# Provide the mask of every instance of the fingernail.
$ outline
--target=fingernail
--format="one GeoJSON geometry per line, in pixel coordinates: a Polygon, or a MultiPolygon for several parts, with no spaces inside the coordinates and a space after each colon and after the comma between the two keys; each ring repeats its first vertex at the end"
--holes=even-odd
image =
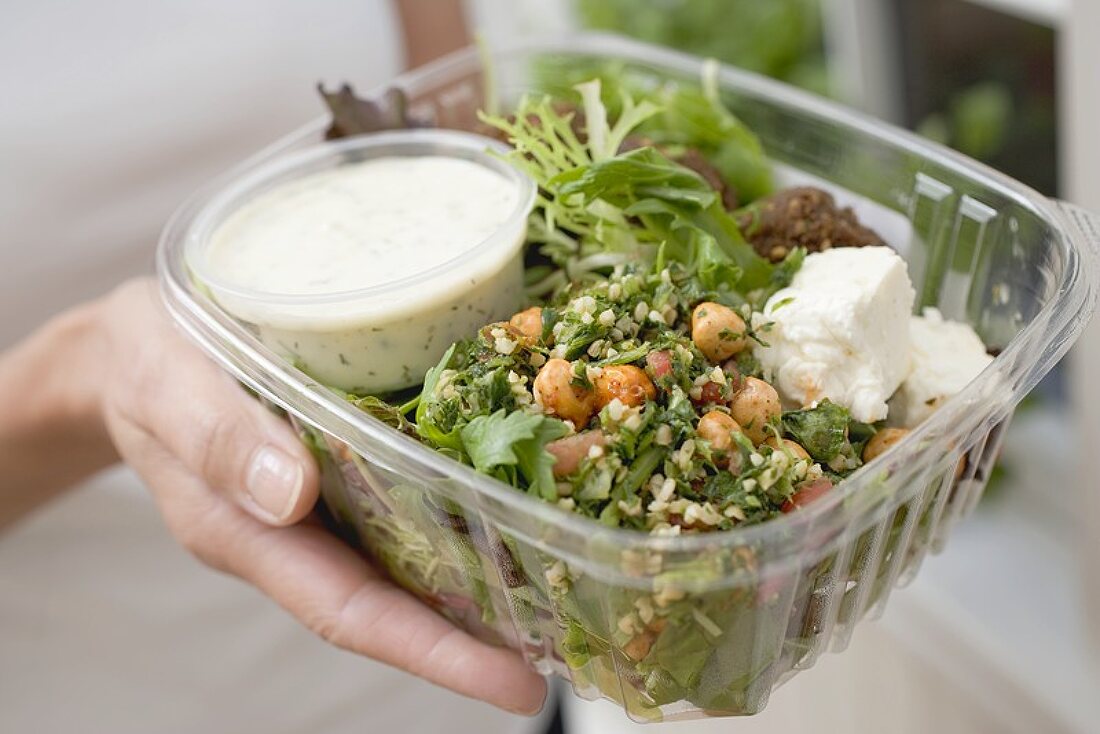
{"type": "Polygon", "coordinates": [[[544,689],[542,697],[537,702],[534,706],[520,706],[512,708],[513,712],[521,715],[531,717],[535,716],[541,712],[545,706],[550,694],[549,684],[544,689]]]}
{"type": "Polygon", "coordinates": [[[253,457],[246,480],[246,489],[250,498],[257,508],[274,520],[279,521],[285,520],[296,505],[301,492],[304,475],[302,465],[285,452],[272,446],[263,446],[253,457]]]}

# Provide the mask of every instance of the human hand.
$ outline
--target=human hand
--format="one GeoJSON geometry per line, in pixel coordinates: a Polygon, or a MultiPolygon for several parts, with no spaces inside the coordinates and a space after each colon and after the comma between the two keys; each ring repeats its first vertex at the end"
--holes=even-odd
{"type": "Polygon", "coordinates": [[[318,496],[318,470],[310,454],[285,422],[269,412],[196,349],[172,326],[151,280],[135,280],[124,285],[98,304],[99,364],[84,371],[95,380],[100,412],[118,452],[146,481],[171,532],[183,546],[209,566],[237,576],[260,589],[327,642],[410,672],[457,692],[520,714],[538,712],[546,695],[546,684],[515,652],[486,645],[457,628],[399,588],[309,517],[318,496]]]}

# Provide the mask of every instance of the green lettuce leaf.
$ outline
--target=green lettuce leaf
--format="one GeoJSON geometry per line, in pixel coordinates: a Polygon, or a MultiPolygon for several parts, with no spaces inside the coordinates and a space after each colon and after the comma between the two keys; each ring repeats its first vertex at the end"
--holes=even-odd
{"type": "Polygon", "coordinates": [[[583,83],[575,85],[574,89],[580,94],[585,114],[587,141],[592,159],[598,161],[614,156],[629,133],[647,119],[658,113],[661,110],[647,99],[636,105],[631,97],[624,90],[620,90],[620,105],[614,126],[610,124],[607,109],[601,98],[601,80],[597,77],[583,83]]]}
{"type": "Polygon", "coordinates": [[[513,447],[521,474],[526,478],[532,491],[546,500],[554,500],[558,497],[556,485],[552,471],[556,458],[544,449],[548,443],[567,434],[568,430],[562,421],[543,417],[540,423],[535,426],[533,436],[531,440],[517,442],[513,447]]]}
{"type": "Polygon", "coordinates": [[[569,667],[574,670],[580,669],[587,665],[591,657],[584,628],[574,620],[569,620],[566,632],[562,639],[560,647],[563,658],[569,667]]]}
{"type": "Polygon", "coordinates": [[[347,399],[358,408],[390,426],[409,435],[417,435],[415,426],[408,421],[400,407],[389,404],[381,398],[369,395],[365,396],[353,396],[349,395],[347,399]]]}
{"type": "Polygon", "coordinates": [[[454,355],[457,345],[453,344],[442,357],[437,365],[427,372],[421,393],[421,398],[417,408],[415,418],[417,431],[422,438],[434,444],[438,447],[461,452],[463,447],[458,427],[446,431],[435,422],[432,408],[434,404],[431,398],[442,374],[448,367],[454,355]]]}
{"type": "MultiPolygon", "coordinates": [[[[680,262],[697,273],[704,286],[710,290],[739,288],[746,292],[768,287],[774,268],[744,240],[733,218],[724,209],[717,193],[703,177],[648,145],[620,154],[616,149],[632,130],[647,130],[668,114],[660,111],[659,97],[636,104],[629,93],[619,85],[618,118],[610,125],[606,93],[601,95],[602,86],[595,80],[578,85],[585,111],[586,141],[582,143],[572,124],[573,113],[555,106],[550,98],[521,100],[513,118],[483,116],[481,120],[503,131],[515,148],[509,159],[535,179],[543,193],[531,222],[531,238],[541,244],[540,252],[569,273],[572,280],[584,280],[584,274],[634,260],[653,261],[659,248],[664,248],[664,260],[680,262]]],[[[688,99],[700,100],[723,129],[714,134],[699,132],[707,123],[697,113],[670,135],[670,143],[720,147],[735,139],[742,140],[751,157],[759,153],[759,144],[728,111],[696,89],[688,99]]],[[[548,276],[533,287],[542,293],[562,284],[548,276]]],[[[677,102],[679,93],[672,91],[670,101],[677,102]]]]}
{"type": "Polygon", "coordinates": [[[563,197],[579,196],[589,208],[597,201],[609,204],[624,215],[639,221],[646,240],[663,243],[662,259],[679,262],[695,272],[704,286],[711,290],[738,287],[746,292],[766,287],[772,282],[774,268],[744,240],[735,221],[723,208],[717,194],[703,178],[693,171],[674,162],[655,149],[646,147],[564,172],[554,177],[549,183],[563,197]]]}
{"type": "Polygon", "coordinates": [[[720,102],[716,94],[710,95],[698,87],[676,84],[660,88],[654,101],[663,110],[640,129],[658,144],[678,144],[697,149],[717,168],[725,183],[733,189],[740,201],[748,202],[769,194],[774,188],[771,165],[757,136],[720,102]]]}
{"type": "Polygon", "coordinates": [[[686,620],[677,627],[671,627],[659,636],[650,653],[650,659],[658,665],[682,688],[691,689],[697,685],[704,665],[714,649],[714,645],[696,625],[686,620]]]}
{"type": "Polygon", "coordinates": [[[826,399],[815,408],[785,412],[782,417],[782,424],[784,431],[805,448],[815,461],[828,464],[841,454],[850,454],[852,450],[848,438],[850,415],[847,409],[826,399]]]}
{"type": "Polygon", "coordinates": [[[540,415],[500,410],[490,415],[476,417],[460,430],[463,449],[477,470],[515,483],[515,472],[505,470],[510,467],[517,468],[532,491],[547,499],[556,498],[556,489],[551,470],[556,459],[545,450],[546,443],[565,435],[569,431],[563,422],[540,415]]]}
{"type": "Polygon", "coordinates": [[[675,163],[652,147],[644,147],[563,172],[548,182],[551,188],[560,187],[559,193],[564,196],[582,194],[587,204],[598,198],[620,208],[625,209],[640,200],[648,198],[704,209],[717,199],[717,194],[703,178],[692,170],[675,163]]]}

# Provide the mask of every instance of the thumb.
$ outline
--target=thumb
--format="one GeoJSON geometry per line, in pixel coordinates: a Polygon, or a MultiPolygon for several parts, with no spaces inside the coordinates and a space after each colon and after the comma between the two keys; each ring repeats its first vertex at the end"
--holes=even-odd
{"type": "Polygon", "coordinates": [[[195,363],[177,377],[177,390],[195,397],[179,401],[169,399],[150,402],[140,414],[143,429],[149,432],[195,474],[214,490],[230,497],[256,518],[270,525],[289,525],[303,518],[311,511],[318,497],[319,475],[312,456],[288,424],[250,397],[227,375],[196,352],[195,363]]]}
{"type": "Polygon", "coordinates": [[[126,420],[158,442],[214,491],[230,498],[266,525],[291,525],[307,515],[317,501],[320,477],[315,461],[288,423],[270,412],[177,332],[156,303],[153,309],[136,309],[142,316],[135,328],[141,334],[140,345],[122,376],[108,411],[108,425],[115,419],[126,420]]]}

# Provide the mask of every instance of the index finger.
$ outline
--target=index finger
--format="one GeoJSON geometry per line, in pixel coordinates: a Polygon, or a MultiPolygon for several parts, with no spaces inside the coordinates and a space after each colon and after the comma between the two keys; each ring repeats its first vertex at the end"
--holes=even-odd
{"type": "Polygon", "coordinates": [[[353,550],[311,521],[282,529],[263,524],[212,490],[162,447],[153,443],[131,460],[139,471],[155,468],[162,486],[173,490],[155,492],[169,522],[186,525],[189,548],[200,550],[203,560],[254,585],[328,642],[409,672],[448,689],[516,713],[530,715],[540,711],[548,690],[544,679],[528,667],[517,652],[486,644],[463,632],[408,593],[392,584],[353,550]]]}
{"type": "Polygon", "coordinates": [[[547,693],[544,679],[529,668],[517,652],[483,643],[459,629],[405,591],[393,585],[348,548],[317,526],[306,524],[284,529],[265,528],[250,542],[257,561],[241,573],[331,643],[400,668],[459,693],[488,702],[509,711],[529,715],[540,711],[547,693]]]}

